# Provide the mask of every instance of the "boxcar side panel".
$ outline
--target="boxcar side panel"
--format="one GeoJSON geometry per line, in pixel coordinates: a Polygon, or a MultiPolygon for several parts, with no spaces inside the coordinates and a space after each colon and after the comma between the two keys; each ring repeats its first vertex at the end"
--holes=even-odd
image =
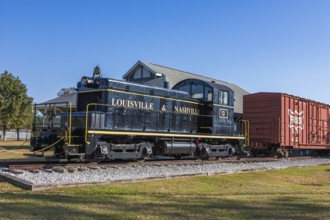
{"type": "Polygon", "coordinates": [[[281,105],[281,93],[257,93],[244,96],[243,103],[244,115],[244,119],[250,121],[250,142],[252,147],[258,149],[266,148],[274,145],[279,144],[280,140],[279,136],[280,132],[281,105]]]}
{"type": "Polygon", "coordinates": [[[257,93],[244,96],[244,119],[250,121],[250,142],[252,147],[256,149],[263,149],[270,148],[272,145],[300,149],[316,149],[320,150],[325,149],[330,150],[330,106],[310,100],[282,93],[257,93]]]}
{"type": "Polygon", "coordinates": [[[310,100],[288,95],[283,95],[282,102],[283,102],[282,109],[282,131],[286,134],[282,136],[282,142],[281,142],[283,146],[292,146],[293,148],[304,149],[330,149],[329,144],[329,112],[330,106],[310,100]]]}
{"type": "Polygon", "coordinates": [[[308,102],[305,101],[297,97],[287,95],[283,94],[281,98],[282,105],[281,124],[281,146],[291,147],[298,148],[301,144],[308,145],[308,111],[308,102]]]}

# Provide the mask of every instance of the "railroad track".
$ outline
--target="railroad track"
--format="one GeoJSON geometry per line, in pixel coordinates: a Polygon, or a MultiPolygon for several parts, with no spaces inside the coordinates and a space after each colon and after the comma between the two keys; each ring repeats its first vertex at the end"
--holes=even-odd
{"type": "Polygon", "coordinates": [[[243,172],[257,170],[282,169],[280,168],[310,166],[324,164],[330,164],[330,157],[295,157],[278,159],[269,157],[232,157],[219,160],[194,160],[190,159],[176,160],[147,160],[143,162],[122,161],[118,161],[98,163],[49,163],[28,163],[24,160],[25,164],[6,164],[5,168],[0,167],[0,179],[1,179],[24,189],[33,190],[49,189],[54,187],[77,186],[89,184],[146,180],[175,178],[186,176],[201,176],[228,173],[243,172]]]}
{"type": "Polygon", "coordinates": [[[174,165],[178,166],[201,165],[207,164],[230,163],[245,163],[268,162],[280,160],[292,160],[303,159],[316,158],[309,156],[299,156],[287,158],[282,158],[280,159],[272,157],[243,157],[235,156],[217,160],[215,159],[204,160],[196,159],[185,159],[179,160],[169,159],[147,160],[138,162],[136,161],[121,161],[99,162],[69,162],[65,160],[52,159],[42,160],[12,160],[0,161],[0,167],[5,167],[10,171],[14,172],[18,170],[27,170],[31,171],[42,170],[49,170],[55,167],[62,167],[67,169],[74,168],[88,168],[92,169],[113,167],[111,168],[125,167],[134,166],[132,167],[141,166],[170,166],[174,165]]]}

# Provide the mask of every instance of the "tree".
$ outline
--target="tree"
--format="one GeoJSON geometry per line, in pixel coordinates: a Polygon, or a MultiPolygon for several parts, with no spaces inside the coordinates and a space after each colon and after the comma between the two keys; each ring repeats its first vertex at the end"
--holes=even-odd
{"type": "MultiPolygon", "coordinates": [[[[1,113],[2,106],[4,105],[4,98],[1,93],[0,91],[0,115],[1,113]]],[[[2,126],[2,124],[1,115],[0,116],[0,130],[2,126]]],[[[0,136],[0,141],[1,139],[1,134],[0,136]]],[[[1,89],[1,85],[0,83],[0,87],[1,89]]],[[[4,137],[4,134],[3,135],[4,137]]]]}
{"type": "Polygon", "coordinates": [[[77,90],[73,87],[68,87],[70,88],[62,88],[57,94],[58,97],[64,96],[75,92],[77,90]]]}
{"type": "Polygon", "coordinates": [[[30,121],[32,116],[32,98],[27,96],[27,90],[25,85],[21,81],[18,77],[16,77],[7,71],[6,71],[0,75],[0,126],[3,133],[3,140],[5,140],[5,135],[7,130],[12,128],[19,129],[24,127],[30,121]]]}
{"type": "Polygon", "coordinates": [[[20,129],[25,128],[29,128],[31,125],[33,117],[33,111],[32,106],[33,100],[31,97],[25,96],[21,102],[18,113],[13,119],[12,126],[10,127],[16,129],[17,135],[17,140],[19,140],[19,133],[20,129]]]}

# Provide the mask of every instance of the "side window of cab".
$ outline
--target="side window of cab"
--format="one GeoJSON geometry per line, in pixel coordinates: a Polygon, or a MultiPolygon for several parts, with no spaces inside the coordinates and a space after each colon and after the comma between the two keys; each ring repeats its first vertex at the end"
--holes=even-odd
{"type": "Polygon", "coordinates": [[[205,86],[207,87],[205,87],[204,96],[204,100],[209,101],[213,101],[213,88],[205,86]]]}
{"type": "Polygon", "coordinates": [[[219,93],[219,97],[218,95],[219,99],[219,104],[222,105],[229,105],[229,93],[228,91],[220,90],[219,93]]]}
{"type": "Polygon", "coordinates": [[[192,98],[201,99],[205,98],[203,97],[204,87],[203,85],[196,84],[192,84],[191,87],[191,94],[192,98]]]}
{"type": "Polygon", "coordinates": [[[213,87],[209,85],[203,81],[197,80],[186,80],[181,82],[172,88],[174,89],[187,92],[192,98],[205,101],[209,101],[209,102],[213,101],[213,87]]]}

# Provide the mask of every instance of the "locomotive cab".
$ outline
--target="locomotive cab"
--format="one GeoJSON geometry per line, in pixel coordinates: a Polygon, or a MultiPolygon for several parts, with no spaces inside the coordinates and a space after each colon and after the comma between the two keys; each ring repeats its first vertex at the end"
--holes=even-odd
{"type": "Polygon", "coordinates": [[[188,79],[178,83],[172,88],[174,89],[187,92],[192,98],[202,102],[202,105],[200,105],[200,118],[198,128],[198,133],[208,133],[214,135],[237,135],[237,126],[233,123],[234,119],[234,91],[226,86],[217,84],[213,82],[208,82],[196,79],[188,79]]]}

